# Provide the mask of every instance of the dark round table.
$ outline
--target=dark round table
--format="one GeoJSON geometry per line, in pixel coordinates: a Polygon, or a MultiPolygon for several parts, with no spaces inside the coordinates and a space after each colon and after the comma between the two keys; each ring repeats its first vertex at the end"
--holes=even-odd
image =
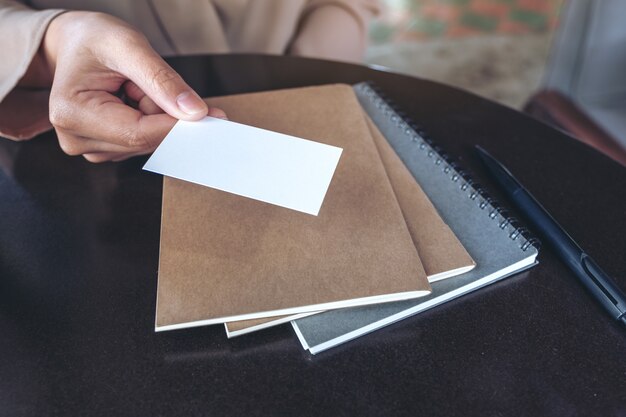
{"type": "MultiPolygon", "coordinates": [[[[53,132],[21,144],[0,140],[0,416],[202,416],[253,415],[490,416],[626,416],[626,330],[610,319],[547,248],[542,249],[537,267],[314,357],[304,353],[288,324],[228,341],[221,326],[154,333],[162,178],[140,170],[146,158],[100,165],[62,154],[53,132]]],[[[570,233],[622,287],[626,287],[626,169],[566,135],[509,108],[441,84],[355,65],[289,57],[235,55],[174,58],[170,62],[203,97],[328,83],[372,81],[496,197],[506,202],[487,178],[472,148],[478,143],[507,165],[570,233]]]]}

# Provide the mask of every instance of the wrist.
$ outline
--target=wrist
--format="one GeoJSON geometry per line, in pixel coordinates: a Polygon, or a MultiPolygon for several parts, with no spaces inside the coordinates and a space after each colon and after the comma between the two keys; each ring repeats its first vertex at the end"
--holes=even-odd
{"type": "Polygon", "coordinates": [[[18,84],[19,87],[34,88],[50,88],[53,81],[56,63],[57,47],[59,43],[59,26],[63,24],[62,16],[70,14],[73,12],[63,12],[50,20],[42,38],[39,48],[33,57],[31,62],[26,72],[18,84]]]}
{"type": "Polygon", "coordinates": [[[50,36],[50,28],[60,15],[53,17],[48,23],[43,34],[39,47],[35,54],[33,55],[29,66],[17,85],[18,87],[31,88],[49,88],[52,83],[54,71],[49,62],[51,56],[52,58],[50,36]]]}
{"type": "Polygon", "coordinates": [[[63,42],[63,34],[70,22],[75,21],[83,12],[67,11],[58,15],[49,22],[47,29],[42,40],[38,54],[40,58],[43,69],[47,75],[51,86],[55,71],[59,49],[63,42]]]}

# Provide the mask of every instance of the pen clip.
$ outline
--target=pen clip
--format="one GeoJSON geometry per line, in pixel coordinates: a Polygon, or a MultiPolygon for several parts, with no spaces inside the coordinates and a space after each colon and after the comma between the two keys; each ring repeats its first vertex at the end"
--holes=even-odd
{"type": "Polygon", "coordinates": [[[589,290],[594,291],[598,290],[602,292],[607,299],[610,300],[612,306],[618,310],[618,317],[626,313],[626,305],[615,298],[613,294],[619,294],[620,290],[608,276],[595,262],[595,261],[586,254],[581,255],[581,263],[583,268],[590,278],[595,284],[595,286],[589,290]]]}

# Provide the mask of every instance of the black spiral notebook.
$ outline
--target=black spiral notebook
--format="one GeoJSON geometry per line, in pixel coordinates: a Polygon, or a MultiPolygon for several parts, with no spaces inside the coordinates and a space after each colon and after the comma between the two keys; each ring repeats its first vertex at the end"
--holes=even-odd
{"type": "Polygon", "coordinates": [[[535,265],[538,252],[536,241],[488,197],[435,146],[433,142],[407,121],[370,85],[364,83],[354,86],[354,90],[363,108],[374,122],[433,203],[441,216],[459,239],[476,263],[476,268],[464,274],[431,284],[432,294],[420,299],[324,312],[293,321],[292,325],[303,347],[314,354],[338,345],[478,289],[535,265]]]}

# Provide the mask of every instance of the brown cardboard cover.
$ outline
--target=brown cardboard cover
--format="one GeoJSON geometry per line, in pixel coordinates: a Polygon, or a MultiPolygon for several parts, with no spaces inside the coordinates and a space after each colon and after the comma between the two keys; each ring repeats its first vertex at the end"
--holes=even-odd
{"type": "MultiPolygon", "coordinates": [[[[393,189],[429,280],[433,281],[432,277],[450,277],[471,269],[476,264],[452,231],[443,220],[424,192],[379,130],[369,117],[365,115],[367,122],[393,189]]],[[[228,332],[238,332],[245,329],[267,324],[272,321],[278,321],[285,316],[259,319],[236,321],[226,323],[228,332]]]]}
{"type": "Polygon", "coordinates": [[[410,232],[412,238],[430,282],[456,275],[474,268],[475,263],[469,254],[453,232],[443,220],[427,196],[374,123],[366,116],[377,148],[410,232]]]}
{"type": "Polygon", "coordinates": [[[344,300],[360,299],[359,305],[379,301],[368,298],[386,294],[401,299],[427,294],[430,289],[425,273],[357,100],[349,85],[333,85],[215,98],[208,102],[225,110],[234,121],[338,146],[344,150],[319,215],[314,216],[171,178],[164,178],[161,241],[156,326],[160,330],[317,310],[345,306],[344,300]]]}

